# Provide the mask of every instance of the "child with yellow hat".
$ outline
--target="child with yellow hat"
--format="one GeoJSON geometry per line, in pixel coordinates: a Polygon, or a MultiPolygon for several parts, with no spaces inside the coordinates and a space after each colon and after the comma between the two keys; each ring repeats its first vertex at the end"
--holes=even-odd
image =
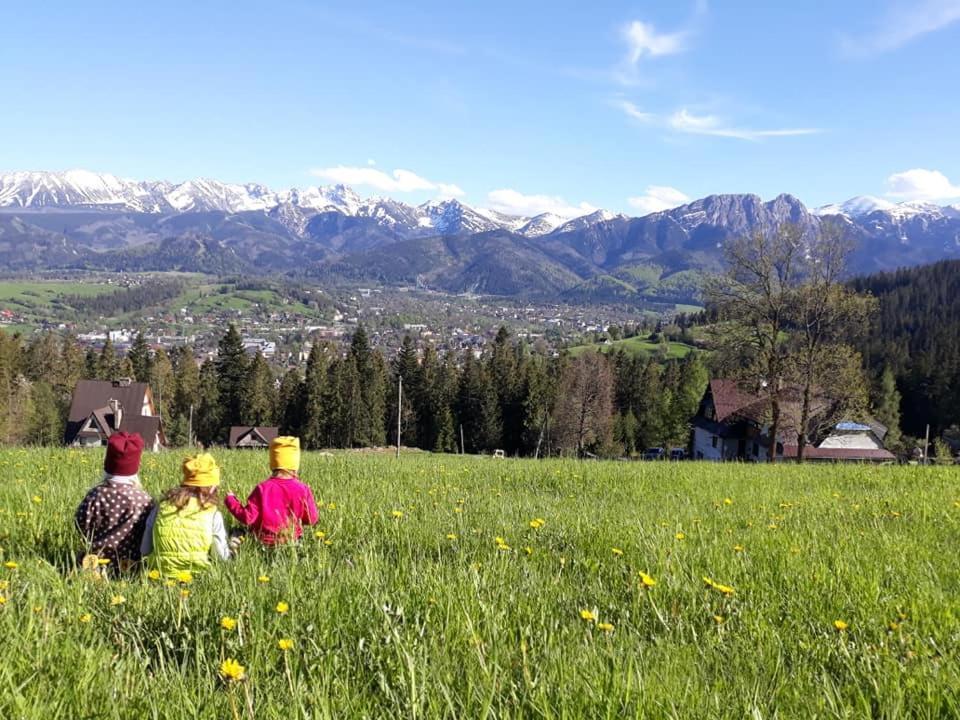
{"type": "Polygon", "coordinates": [[[244,505],[232,492],[225,497],[225,506],[237,520],[248,528],[265,545],[275,545],[286,541],[299,539],[302,535],[302,526],[315,524],[319,516],[312,490],[299,479],[300,455],[300,438],[289,436],[279,436],[271,442],[269,452],[271,477],[256,486],[244,505]]]}
{"type": "Polygon", "coordinates": [[[150,568],[158,570],[166,576],[175,576],[179,573],[200,571],[209,567],[211,551],[224,561],[231,556],[223,517],[217,507],[216,502],[220,481],[220,470],[211,454],[202,453],[184,459],[182,466],[182,481],[180,485],[168,491],[148,518],[141,547],[141,552],[150,568]]]}

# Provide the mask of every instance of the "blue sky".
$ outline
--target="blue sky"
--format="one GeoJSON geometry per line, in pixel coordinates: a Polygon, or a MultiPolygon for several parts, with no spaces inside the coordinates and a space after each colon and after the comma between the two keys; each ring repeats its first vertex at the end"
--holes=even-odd
{"type": "Polygon", "coordinates": [[[442,195],[518,213],[552,210],[569,215],[595,206],[636,214],[715,192],[793,193],[812,206],[863,194],[946,203],[960,199],[960,96],[957,92],[960,0],[862,0],[780,3],[710,0],[584,3],[580,0],[488,2],[190,2],[138,3],[26,3],[0,23],[0,170],[86,168],[132,178],[182,180],[199,176],[284,187],[348,181],[362,194],[390,195],[414,203],[442,195]]]}

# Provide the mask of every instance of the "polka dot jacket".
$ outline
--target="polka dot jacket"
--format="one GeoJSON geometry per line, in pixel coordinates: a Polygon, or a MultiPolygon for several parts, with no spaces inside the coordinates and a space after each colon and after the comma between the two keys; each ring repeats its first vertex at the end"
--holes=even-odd
{"type": "Polygon", "coordinates": [[[153,498],[138,484],[124,483],[106,479],[87,493],[77,510],[75,516],[76,525],[89,546],[87,551],[118,562],[122,560],[137,561],[141,559],[140,546],[147,518],[154,505],[153,498]]]}

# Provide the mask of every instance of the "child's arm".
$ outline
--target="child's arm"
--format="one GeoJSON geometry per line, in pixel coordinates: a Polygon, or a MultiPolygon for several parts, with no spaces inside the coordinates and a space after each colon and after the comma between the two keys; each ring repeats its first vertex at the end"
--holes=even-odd
{"type": "Polygon", "coordinates": [[[217,510],[213,515],[212,523],[213,541],[213,548],[217,555],[222,560],[228,560],[231,556],[228,539],[222,514],[217,510]]]}
{"type": "Polygon", "coordinates": [[[304,509],[307,517],[300,520],[308,525],[314,525],[318,519],[318,511],[312,491],[309,487],[305,485],[304,509]]]}
{"type": "Polygon", "coordinates": [[[152,534],[158,510],[158,505],[154,505],[147,518],[145,523],[140,545],[140,551],[141,557],[146,557],[151,554],[153,549],[152,534]]]}
{"type": "Polygon", "coordinates": [[[254,524],[261,514],[261,498],[259,486],[257,486],[250,495],[245,506],[232,493],[227,495],[224,502],[230,513],[241,523],[246,526],[254,524]]]}

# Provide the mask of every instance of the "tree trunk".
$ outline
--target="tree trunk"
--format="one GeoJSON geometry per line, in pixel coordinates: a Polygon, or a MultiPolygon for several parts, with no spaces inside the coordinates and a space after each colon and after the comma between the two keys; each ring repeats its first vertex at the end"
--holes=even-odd
{"type": "Polygon", "coordinates": [[[801,464],[804,462],[804,456],[807,443],[807,427],[809,423],[811,395],[811,385],[808,379],[804,386],[800,425],[798,429],[797,456],[797,462],[801,464]]]}
{"type": "Polygon", "coordinates": [[[774,398],[771,403],[771,410],[772,416],[770,428],[770,443],[768,449],[768,462],[772,463],[776,462],[777,434],[779,429],[780,419],[780,410],[779,399],[774,398]]]}

